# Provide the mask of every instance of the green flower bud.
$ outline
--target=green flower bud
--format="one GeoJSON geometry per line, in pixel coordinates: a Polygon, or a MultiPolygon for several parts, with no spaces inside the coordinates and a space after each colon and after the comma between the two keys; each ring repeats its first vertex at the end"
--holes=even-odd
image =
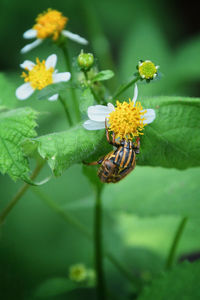
{"type": "Polygon", "coordinates": [[[77,61],[78,59],[78,64],[82,70],[88,71],[93,65],[94,63],[94,57],[92,53],[84,53],[82,50],[81,53],[79,55],[77,61]]]}
{"type": "Polygon", "coordinates": [[[138,69],[139,75],[141,79],[145,79],[149,81],[150,80],[154,79],[158,74],[157,71],[159,67],[160,66],[157,66],[152,62],[149,60],[145,60],[147,61],[140,61],[137,67],[138,69]]]}
{"type": "Polygon", "coordinates": [[[76,264],[72,266],[71,265],[69,272],[69,278],[73,281],[77,282],[81,282],[85,280],[86,280],[87,276],[87,270],[84,264],[76,264]]]}

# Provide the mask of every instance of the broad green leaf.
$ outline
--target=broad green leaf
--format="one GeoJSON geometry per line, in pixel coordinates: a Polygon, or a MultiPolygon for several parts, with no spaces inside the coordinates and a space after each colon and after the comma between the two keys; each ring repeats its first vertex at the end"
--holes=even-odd
{"type": "Polygon", "coordinates": [[[76,284],[70,280],[64,277],[57,277],[59,278],[54,278],[47,280],[40,285],[36,290],[35,292],[35,296],[38,298],[46,298],[53,297],[66,293],[75,289],[78,287],[77,284],[76,284]]]}
{"type": "MultiPolygon", "coordinates": [[[[145,127],[144,134],[141,138],[141,149],[140,153],[137,157],[137,163],[140,165],[160,166],[170,168],[183,169],[200,165],[200,151],[199,153],[200,141],[199,133],[200,125],[200,99],[196,98],[162,97],[158,98],[151,98],[147,99],[142,102],[144,108],[154,108],[156,112],[156,118],[153,123],[145,127]]],[[[34,139],[38,146],[38,151],[41,156],[48,161],[49,165],[56,175],[61,175],[62,172],[74,163],[79,163],[84,160],[97,160],[100,155],[105,155],[111,149],[105,137],[105,130],[97,131],[86,131],[82,125],[65,132],[54,133],[34,139]]]]}
{"type": "Polygon", "coordinates": [[[97,155],[97,158],[109,149],[108,144],[104,138],[105,132],[101,131],[89,131],[85,130],[82,126],[78,126],[68,131],[61,132],[39,137],[35,141],[38,147],[38,151],[42,158],[48,161],[49,166],[53,171],[56,176],[62,175],[62,172],[72,165],[76,163],[80,163],[84,160],[92,159],[93,154],[97,155]]]}
{"type": "Polygon", "coordinates": [[[38,113],[30,108],[26,107],[27,108],[22,108],[4,112],[0,112],[0,170],[3,174],[7,173],[11,178],[15,180],[19,178],[29,182],[28,175],[29,171],[30,171],[27,158],[25,157],[21,147],[23,141],[28,138],[32,138],[36,136],[36,132],[34,129],[37,125],[35,120],[38,113]]]}
{"type": "Polygon", "coordinates": [[[168,273],[161,275],[160,278],[155,279],[150,287],[146,288],[142,294],[137,300],[169,300],[167,299],[174,300],[181,299],[185,300],[189,300],[191,299],[196,300],[200,299],[200,291],[199,287],[200,275],[200,262],[196,262],[191,264],[187,263],[184,263],[178,266],[168,273]]]}
{"type": "Polygon", "coordinates": [[[94,104],[94,98],[91,92],[90,88],[86,88],[81,95],[80,100],[80,110],[82,114],[86,114],[87,112],[88,107],[94,104]]]}
{"type": "Polygon", "coordinates": [[[97,74],[96,74],[92,80],[92,82],[101,81],[103,81],[108,80],[114,76],[114,72],[110,70],[105,70],[101,71],[97,74]]]}
{"type": "Polygon", "coordinates": [[[169,97],[158,97],[156,98],[149,98],[142,102],[144,108],[154,108],[156,112],[156,118],[152,124],[146,126],[144,133],[144,137],[141,138],[141,152],[138,156],[138,164],[143,165],[160,166],[170,168],[184,169],[190,167],[195,167],[200,165],[200,154],[199,150],[200,144],[200,138],[199,134],[200,126],[200,98],[169,97]]]}
{"type": "Polygon", "coordinates": [[[200,212],[199,189],[200,168],[193,168],[182,171],[171,169],[140,167],[136,165],[136,167],[131,174],[117,184],[113,185],[111,184],[106,186],[103,193],[104,202],[106,207],[112,211],[120,212],[121,211],[131,213],[143,217],[166,215],[169,215],[195,217],[199,218],[200,212]],[[123,196],[120,194],[123,189],[123,196]]]}

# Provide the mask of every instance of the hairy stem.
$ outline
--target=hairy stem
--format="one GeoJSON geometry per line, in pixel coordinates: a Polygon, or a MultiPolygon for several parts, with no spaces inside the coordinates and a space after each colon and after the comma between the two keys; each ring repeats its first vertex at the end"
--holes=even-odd
{"type": "MultiPolygon", "coordinates": [[[[25,193],[30,186],[28,183],[25,183],[18,191],[16,194],[8,204],[3,210],[1,214],[0,215],[0,225],[2,225],[7,216],[20,199],[25,193]]],[[[36,167],[31,176],[31,179],[34,180],[39,173],[42,168],[44,164],[44,162],[40,163],[38,163],[36,167]]]]}
{"type": "Polygon", "coordinates": [[[102,210],[101,193],[101,189],[97,187],[96,190],[95,208],[94,223],[94,232],[95,252],[95,262],[97,278],[97,298],[98,300],[102,300],[106,299],[105,290],[105,283],[103,267],[103,260],[102,239],[102,210]]]}
{"type": "Polygon", "coordinates": [[[71,118],[70,114],[68,110],[68,108],[64,99],[60,96],[59,95],[59,99],[64,109],[67,119],[71,128],[72,124],[73,126],[73,122],[71,118]]]}
{"type": "MultiPolygon", "coordinates": [[[[62,49],[66,64],[66,66],[68,70],[71,74],[71,77],[73,77],[71,64],[70,63],[69,55],[68,50],[66,44],[61,44],[60,47],[62,49]]],[[[77,120],[80,121],[80,115],[79,106],[76,96],[75,90],[72,87],[70,90],[72,100],[73,100],[74,109],[76,114],[77,120]]]]}
{"type": "Polygon", "coordinates": [[[177,249],[179,243],[184,230],[186,224],[188,220],[188,217],[183,217],[178,227],[173,240],[169,253],[167,258],[165,267],[166,269],[170,269],[172,267],[175,257],[175,256],[177,249]]]}
{"type": "Polygon", "coordinates": [[[132,85],[138,81],[139,79],[139,77],[135,77],[132,79],[126,84],[121,88],[115,92],[112,98],[113,99],[115,99],[125,91],[132,85]]]}

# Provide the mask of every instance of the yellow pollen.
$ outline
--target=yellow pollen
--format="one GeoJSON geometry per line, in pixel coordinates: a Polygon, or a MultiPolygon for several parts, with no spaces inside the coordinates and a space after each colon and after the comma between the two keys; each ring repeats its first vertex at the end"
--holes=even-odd
{"type": "Polygon", "coordinates": [[[157,69],[155,65],[150,61],[146,61],[142,62],[139,66],[139,69],[138,70],[141,77],[147,79],[153,79],[155,74],[157,74],[157,69]]]}
{"type": "Polygon", "coordinates": [[[40,90],[49,85],[53,83],[53,75],[54,69],[55,68],[51,67],[47,69],[45,65],[45,61],[44,59],[41,63],[37,57],[36,59],[36,64],[31,70],[27,70],[28,73],[24,72],[22,73],[22,77],[23,77],[25,82],[29,82],[33,89],[36,89],[40,90]]]}
{"type": "Polygon", "coordinates": [[[121,103],[118,101],[116,102],[117,106],[114,111],[109,114],[108,122],[109,124],[109,131],[111,131],[115,133],[116,138],[125,139],[132,139],[135,137],[143,134],[142,131],[145,128],[143,127],[147,124],[143,124],[143,121],[146,119],[143,117],[146,112],[142,107],[140,102],[136,102],[135,106],[132,101],[129,98],[129,103],[125,102],[121,103]]]}
{"type": "Polygon", "coordinates": [[[56,10],[48,9],[47,11],[41,14],[40,13],[36,19],[36,23],[33,27],[37,32],[37,37],[41,39],[43,39],[48,37],[52,37],[53,40],[57,40],[61,32],[64,28],[68,20],[68,18],[63,16],[62,13],[56,10]]]}

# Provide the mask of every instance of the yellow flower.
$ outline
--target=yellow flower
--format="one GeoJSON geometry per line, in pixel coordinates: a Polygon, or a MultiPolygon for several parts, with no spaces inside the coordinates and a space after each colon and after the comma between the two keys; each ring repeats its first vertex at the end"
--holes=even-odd
{"type": "Polygon", "coordinates": [[[105,122],[107,122],[108,127],[109,131],[111,131],[115,133],[116,138],[123,139],[131,139],[135,137],[143,134],[144,126],[148,124],[153,122],[156,116],[154,109],[143,109],[140,102],[136,103],[138,92],[137,85],[135,85],[134,94],[132,101],[129,98],[129,102],[125,102],[121,103],[118,100],[116,103],[116,107],[110,103],[106,106],[101,105],[97,105],[88,107],[88,114],[89,120],[85,121],[83,125],[85,129],[90,130],[97,130],[105,128],[105,122]]]}
{"type": "MultiPolygon", "coordinates": [[[[22,77],[24,78],[25,83],[18,87],[16,91],[16,97],[20,100],[24,100],[31,96],[35,90],[40,90],[51,84],[61,82],[65,82],[69,80],[71,76],[70,72],[57,73],[57,69],[56,71],[55,68],[57,60],[57,55],[53,54],[48,57],[46,61],[45,60],[41,61],[37,58],[36,60],[36,64],[28,60],[24,61],[20,66],[27,71],[22,73],[22,77]]],[[[55,94],[49,98],[48,99],[48,100],[53,101],[58,99],[58,94],[55,94]]]]}
{"type": "Polygon", "coordinates": [[[53,40],[57,40],[61,32],[64,28],[67,23],[68,19],[68,18],[63,16],[62,13],[56,10],[48,9],[47,11],[41,14],[40,13],[36,19],[36,23],[33,27],[37,32],[37,38],[43,39],[45,38],[52,37],[53,40]]]}
{"type": "Polygon", "coordinates": [[[59,38],[60,34],[78,43],[86,45],[88,42],[87,40],[83,38],[78,35],[64,29],[68,21],[68,18],[62,15],[62,13],[56,10],[48,9],[48,10],[38,15],[36,19],[36,23],[33,27],[33,28],[26,31],[22,36],[26,39],[31,39],[35,38],[37,39],[33,42],[27,45],[21,49],[21,53],[25,53],[36,47],[42,43],[45,38],[52,38],[54,42],[55,41],[59,38]]]}

